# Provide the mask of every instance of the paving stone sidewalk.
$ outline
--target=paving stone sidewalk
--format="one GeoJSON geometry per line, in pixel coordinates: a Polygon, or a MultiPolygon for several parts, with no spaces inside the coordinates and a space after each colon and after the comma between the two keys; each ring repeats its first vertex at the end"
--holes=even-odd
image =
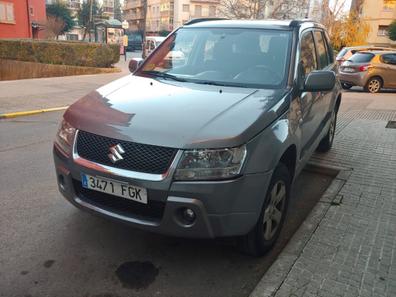
{"type": "MultiPolygon", "coordinates": [[[[392,110],[396,99],[396,93],[387,94],[345,93],[338,124],[337,132],[333,149],[327,154],[318,154],[313,157],[314,162],[336,165],[352,169],[351,174],[339,193],[341,204],[330,206],[323,218],[279,288],[271,293],[273,297],[350,297],[354,296],[369,297],[396,296],[396,129],[385,128],[389,120],[396,120],[396,110],[392,110]]],[[[263,292],[262,296],[268,296],[263,292]]]]}

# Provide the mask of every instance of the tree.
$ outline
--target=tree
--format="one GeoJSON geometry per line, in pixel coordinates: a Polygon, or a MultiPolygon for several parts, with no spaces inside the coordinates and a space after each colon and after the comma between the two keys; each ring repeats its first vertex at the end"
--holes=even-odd
{"type": "Polygon", "coordinates": [[[48,38],[57,38],[59,34],[60,35],[63,30],[65,26],[65,25],[64,21],[60,18],[49,15],[47,18],[46,25],[48,38]]]}
{"type": "Polygon", "coordinates": [[[264,0],[222,0],[219,9],[220,15],[233,19],[262,19],[266,17],[271,18],[280,18],[284,15],[285,17],[292,9],[292,5],[282,5],[284,1],[264,0]],[[266,13],[266,8],[270,8],[270,13],[266,13]]]}
{"type": "Polygon", "coordinates": [[[389,26],[388,33],[389,37],[392,41],[396,41],[396,20],[394,20],[389,26]]]}
{"type": "Polygon", "coordinates": [[[120,0],[114,0],[114,19],[116,19],[120,21],[122,21],[122,14],[120,0]]]}
{"type": "Polygon", "coordinates": [[[62,23],[64,24],[63,28],[57,32],[53,32],[56,36],[57,40],[59,35],[64,34],[64,33],[69,31],[73,28],[74,24],[74,22],[69,10],[65,4],[61,2],[55,2],[57,3],[47,5],[46,8],[47,19],[49,19],[51,24],[52,23],[57,23],[58,25],[62,23]]]}
{"type": "Polygon", "coordinates": [[[370,26],[363,20],[358,17],[354,12],[349,15],[341,18],[332,23],[330,36],[331,42],[334,48],[338,50],[345,46],[352,46],[361,45],[366,43],[366,39],[370,30],[370,26]]]}
{"type": "Polygon", "coordinates": [[[98,15],[99,11],[99,8],[97,3],[96,0],[90,0],[92,1],[83,2],[80,9],[79,10],[77,16],[78,22],[81,27],[85,29],[84,30],[83,40],[85,40],[86,35],[89,30],[93,27],[93,22],[94,18],[98,15]],[[91,3],[92,5],[92,12],[91,9],[91,3]]]}

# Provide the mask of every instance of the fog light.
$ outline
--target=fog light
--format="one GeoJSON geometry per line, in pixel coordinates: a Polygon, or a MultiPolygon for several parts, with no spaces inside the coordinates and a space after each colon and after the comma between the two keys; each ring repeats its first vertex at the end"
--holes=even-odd
{"type": "Polygon", "coordinates": [[[192,209],[188,208],[184,208],[182,211],[182,217],[183,221],[188,224],[192,224],[195,220],[196,216],[194,211],[192,209]]]}

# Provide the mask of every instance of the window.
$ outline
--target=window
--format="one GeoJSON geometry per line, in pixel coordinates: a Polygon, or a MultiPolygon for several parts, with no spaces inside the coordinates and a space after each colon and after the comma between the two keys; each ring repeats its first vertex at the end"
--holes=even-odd
{"type": "Polygon", "coordinates": [[[381,56],[381,61],[384,63],[389,64],[396,65],[396,54],[385,54],[381,56]]]}
{"type": "Polygon", "coordinates": [[[183,12],[189,12],[190,10],[189,4],[183,4],[183,12]]]}
{"type": "Polygon", "coordinates": [[[4,2],[0,1],[0,23],[15,23],[14,6],[14,4],[9,2],[4,2]]]}
{"type": "Polygon", "coordinates": [[[378,25],[378,30],[377,35],[380,36],[388,36],[388,32],[389,26],[385,26],[381,25],[379,27],[378,25]]]}
{"type": "Polygon", "coordinates": [[[300,61],[302,65],[304,71],[303,75],[306,76],[311,72],[317,68],[316,54],[315,50],[314,41],[312,34],[312,32],[309,32],[304,34],[301,40],[300,61]]]}
{"type": "Polygon", "coordinates": [[[33,7],[29,7],[29,12],[31,16],[34,16],[34,8],[33,7]]]}
{"type": "Polygon", "coordinates": [[[371,53],[362,52],[358,52],[352,56],[347,60],[350,61],[354,63],[367,63],[371,61],[375,55],[371,53]]]}
{"type": "Polygon", "coordinates": [[[327,51],[324,39],[322,33],[319,31],[315,31],[314,33],[317,49],[317,50],[319,69],[324,69],[329,63],[327,51]]]}
{"type": "Polygon", "coordinates": [[[383,3],[383,9],[384,11],[388,11],[392,12],[396,4],[396,1],[394,0],[384,0],[383,3]]]}
{"type": "Polygon", "coordinates": [[[198,17],[202,16],[202,6],[200,5],[195,5],[195,16],[198,17]]]}
{"type": "Polygon", "coordinates": [[[212,17],[216,16],[216,6],[209,6],[209,16],[212,17]]]}

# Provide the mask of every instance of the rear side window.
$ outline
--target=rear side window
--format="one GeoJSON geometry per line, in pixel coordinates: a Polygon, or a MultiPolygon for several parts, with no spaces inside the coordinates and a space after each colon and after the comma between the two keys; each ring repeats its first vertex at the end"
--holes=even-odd
{"type": "Polygon", "coordinates": [[[347,53],[348,49],[349,48],[344,48],[338,53],[337,58],[338,59],[340,59],[347,53]]]}
{"type": "Polygon", "coordinates": [[[312,71],[316,69],[317,69],[316,53],[315,50],[314,41],[313,37],[312,32],[307,32],[302,36],[301,40],[300,61],[302,65],[304,71],[304,75],[306,76],[312,71]]]}
{"type": "Polygon", "coordinates": [[[364,53],[358,52],[351,57],[348,60],[355,63],[365,63],[370,62],[375,55],[371,53],[364,53]]]}
{"type": "Polygon", "coordinates": [[[329,65],[329,59],[326,46],[322,33],[319,31],[315,31],[314,34],[316,43],[318,59],[319,69],[323,69],[329,65]]]}
{"type": "Polygon", "coordinates": [[[389,64],[396,65],[396,54],[386,54],[381,56],[381,61],[384,63],[389,64]]]}

